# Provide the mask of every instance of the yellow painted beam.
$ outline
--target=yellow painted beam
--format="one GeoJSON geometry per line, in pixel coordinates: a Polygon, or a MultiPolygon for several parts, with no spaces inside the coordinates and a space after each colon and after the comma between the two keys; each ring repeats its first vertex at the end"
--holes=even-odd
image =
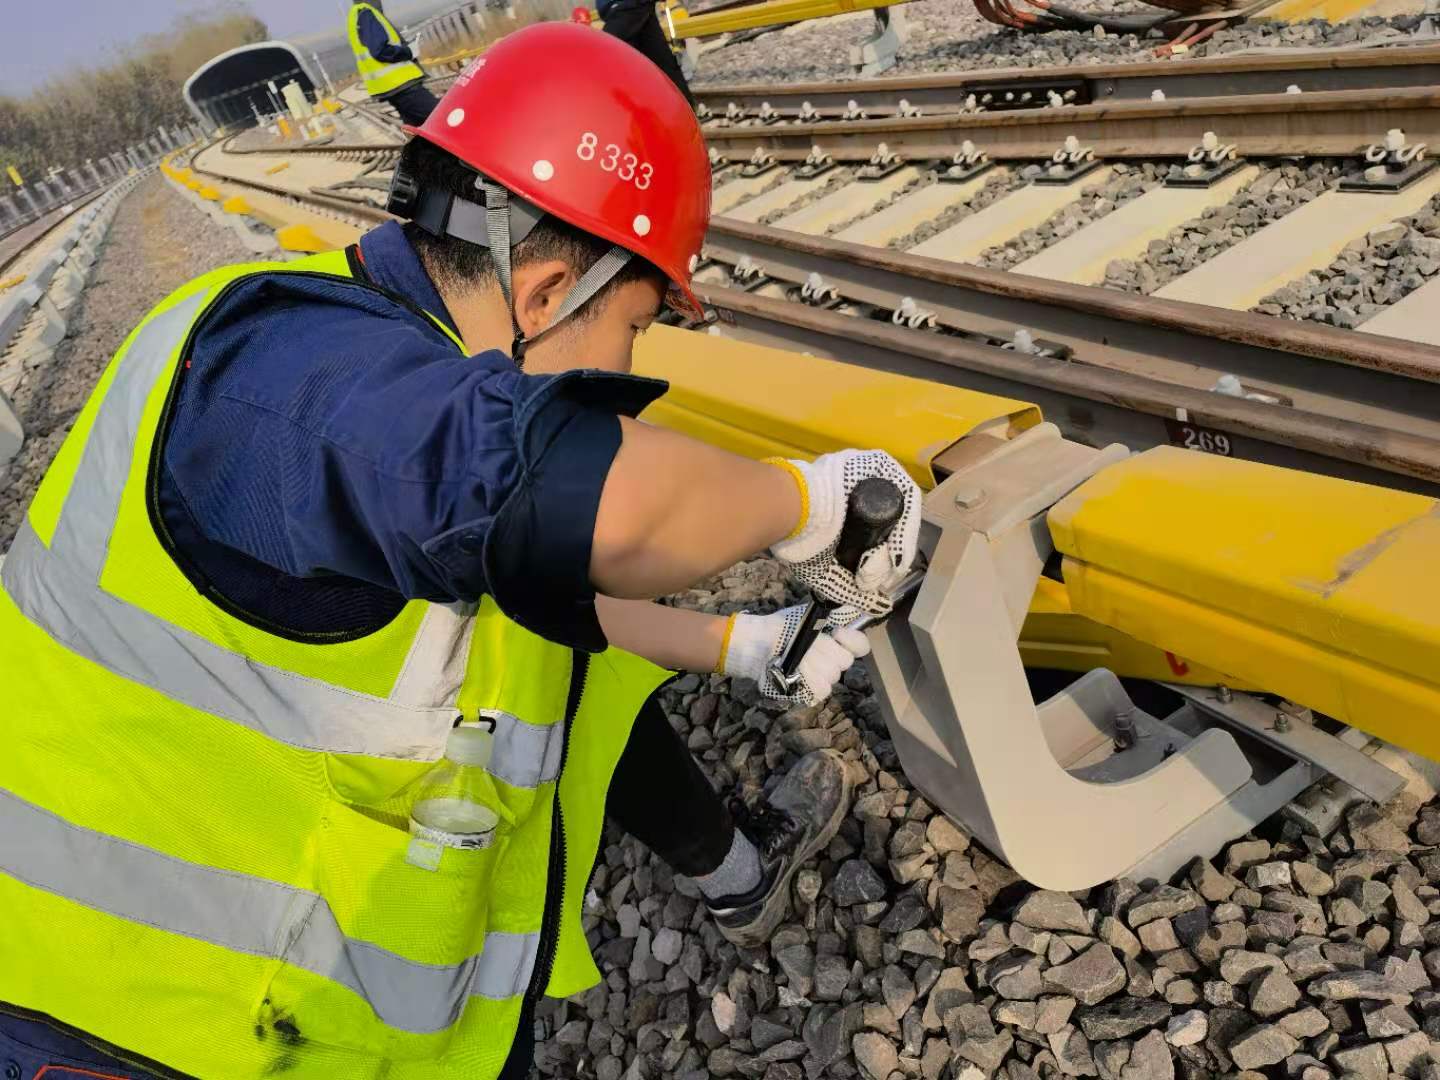
{"type": "Polygon", "coordinates": [[[1004,437],[1040,422],[1040,410],[1027,403],[722,337],[656,325],[636,343],[634,373],[669,380],[672,389],[644,413],[646,419],[747,456],[811,457],[845,447],[884,448],[900,460],[923,487],[933,486],[932,460],[963,436],[982,429],[1004,437]]]}
{"type": "Polygon", "coordinates": [[[202,199],[209,201],[220,201],[221,196],[219,190],[212,186],[206,185],[200,187],[198,193],[202,199]]]}
{"type": "Polygon", "coordinates": [[[243,196],[235,195],[224,200],[222,204],[222,210],[228,213],[243,214],[250,214],[252,209],[249,203],[243,196]]]}
{"type": "Polygon", "coordinates": [[[782,25],[835,15],[896,5],[907,0],[763,0],[756,3],[706,14],[688,15],[674,9],[672,40],[682,40],[761,27],[782,25]]]}
{"type": "Polygon", "coordinates": [[[1020,651],[1025,667],[1084,672],[1101,666],[1123,676],[1211,687],[1223,683],[1236,690],[1259,689],[1222,672],[1074,613],[1066,585],[1047,577],[1041,577],[1020,634],[1020,651]]]}
{"type": "Polygon", "coordinates": [[[1056,505],[1048,517],[1057,548],[1065,555],[1064,575],[1073,611],[1223,672],[1236,681],[1258,685],[1427,757],[1440,758],[1440,580],[1434,570],[1435,552],[1440,550],[1440,502],[1423,496],[1162,446],[1106,469],[1056,505]]]}

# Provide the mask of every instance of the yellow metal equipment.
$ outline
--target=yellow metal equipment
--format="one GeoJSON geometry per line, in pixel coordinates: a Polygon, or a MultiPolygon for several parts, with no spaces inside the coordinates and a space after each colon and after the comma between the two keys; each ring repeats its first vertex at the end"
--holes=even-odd
{"type": "Polygon", "coordinates": [[[1440,582],[1433,565],[1440,548],[1440,503],[1422,496],[1162,446],[1107,469],[1055,505],[1048,518],[1074,610],[1106,625],[1159,644],[1406,748],[1440,760],[1440,582]]]}
{"type": "Polygon", "coordinates": [[[681,40],[763,27],[784,25],[821,17],[893,6],[907,0],[762,0],[760,2],[713,12],[692,15],[680,8],[671,9],[669,21],[672,39],[681,40]]]}

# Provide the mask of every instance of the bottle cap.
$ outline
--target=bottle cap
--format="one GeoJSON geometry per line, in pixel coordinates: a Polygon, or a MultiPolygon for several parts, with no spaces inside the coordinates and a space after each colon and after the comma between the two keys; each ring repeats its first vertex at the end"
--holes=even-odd
{"type": "Polygon", "coordinates": [[[468,766],[485,767],[489,763],[493,748],[493,736],[488,730],[474,726],[460,726],[451,730],[446,743],[445,757],[455,763],[468,766]]]}

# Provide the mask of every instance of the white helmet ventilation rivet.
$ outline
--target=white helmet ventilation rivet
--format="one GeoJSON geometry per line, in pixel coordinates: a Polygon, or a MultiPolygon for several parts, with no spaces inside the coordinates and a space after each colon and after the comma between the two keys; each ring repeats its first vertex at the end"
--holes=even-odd
{"type": "Polygon", "coordinates": [[[465,118],[465,110],[462,108],[454,108],[448,114],[446,120],[448,126],[455,127],[461,124],[465,118]]]}
{"type": "Polygon", "coordinates": [[[543,159],[537,159],[532,166],[532,174],[534,178],[542,182],[550,180],[554,175],[555,170],[553,165],[550,161],[543,159]]]}
{"type": "Polygon", "coordinates": [[[635,217],[632,223],[633,231],[640,236],[646,236],[650,232],[651,226],[650,219],[645,214],[640,214],[635,217]]]}

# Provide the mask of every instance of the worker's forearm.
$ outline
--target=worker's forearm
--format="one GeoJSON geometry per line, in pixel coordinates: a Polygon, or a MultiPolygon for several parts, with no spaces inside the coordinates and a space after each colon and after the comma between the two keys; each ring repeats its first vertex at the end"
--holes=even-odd
{"type": "Polygon", "coordinates": [[[647,600],[625,600],[597,595],[596,607],[603,629],[610,644],[645,658],[662,667],[683,671],[707,673],[717,668],[729,620],[725,617],[663,606],[647,600]]]}
{"type": "Polygon", "coordinates": [[[590,567],[592,584],[600,592],[617,597],[654,597],[678,591],[766,548],[791,533],[800,522],[801,498],[795,481],[786,471],[729,453],[684,436],[628,419],[622,419],[623,442],[608,472],[596,518],[590,567]]]}

